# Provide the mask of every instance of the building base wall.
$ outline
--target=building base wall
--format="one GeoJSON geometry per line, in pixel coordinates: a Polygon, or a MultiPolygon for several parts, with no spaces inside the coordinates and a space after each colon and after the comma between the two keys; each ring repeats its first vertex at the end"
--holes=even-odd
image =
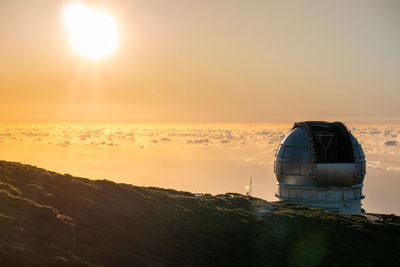
{"type": "Polygon", "coordinates": [[[362,194],[362,189],[363,185],[361,184],[348,187],[332,187],[328,188],[304,187],[296,186],[278,183],[278,192],[276,195],[280,201],[295,203],[299,205],[311,207],[320,208],[345,214],[360,215],[361,213],[361,201],[364,197],[362,194]]]}

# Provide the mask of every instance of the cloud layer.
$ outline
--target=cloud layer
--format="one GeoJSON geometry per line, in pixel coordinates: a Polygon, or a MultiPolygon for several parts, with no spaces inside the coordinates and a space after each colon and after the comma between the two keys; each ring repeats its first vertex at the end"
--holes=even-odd
{"type": "MultiPolygon", "coordinates": [[[[254,191],[256,196],[269,200],[275,200],[276,180],[273,170],[274,154],[280,142],[290,131],[291,125],[201,125],[187,126],[119,124],[2,124],[0,128],[0,153],[2,159],[32,164],[61,172],[67,172],[80,176],[112,179],[116,181],[142,185],[166,187],[197,192],[223,193],[228,192],[245,193],[249,177],[252,176],[256,187],[254,191]]],[[[400,186],[400,145],[399,147],[400,126],[378,125],[352,125],[351,131],[362,145],[366,156],[367,164],[367,175],[365,181],[365,191],[368,196],[363,202],[367,208],[385,209],[385,204],[380,200],[386,198],[379,189],[382,185],[391,184],[390,190],[384,193],[400,203],[400,198],[397,193],[400,186]]]]}

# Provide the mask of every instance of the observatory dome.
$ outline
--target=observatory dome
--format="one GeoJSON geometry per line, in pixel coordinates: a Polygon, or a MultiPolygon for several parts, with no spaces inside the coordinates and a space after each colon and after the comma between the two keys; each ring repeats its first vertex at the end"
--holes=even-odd
{"type": "MultiPolygon", "coordinates": [[[[354,199],[362,199],[361,189],[366,171],[366,166],[365,157],[361,146],[356,139],[344,125],[339,122],[307,121],[305,122],[295,123],[291,131],[282,141],[277,151],[274,169],[278,181],[279,189],[277,196],[282,200],[299,200],[303,201],[310,200],[319,202],[324,200],[328,201],[333,200],[326,196],[320,192],[336,194],[338,198],[345,200],[345,191],[354,191],[354,199]],[[341,192],[332,192],[337,189],[341,192]]],[[[307,206],[319,206],[315,202],[307,206]]],[[[306,205],[308,203],[299,203],[306,205]]]]}

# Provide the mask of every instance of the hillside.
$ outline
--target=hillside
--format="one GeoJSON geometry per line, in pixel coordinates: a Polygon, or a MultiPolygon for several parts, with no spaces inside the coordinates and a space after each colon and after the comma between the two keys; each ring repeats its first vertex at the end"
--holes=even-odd
{"type": "Polygon", "coordinates": [[[380,220],[373,222],[362,216],[341,215],[317,209],[311,209],[288,204],[274,203],[238,194],[208,195],[197,196],[191,193],[158,188],[140,187],[103,180],[92,180],[65,175],[18,163],[0,161],[0,257],[2,266],[176,266],[269,266],[280,265],[303,266],[341,265],[364,266],[400,266],[400,218],[393,215],[379,215],[380,220]]]}

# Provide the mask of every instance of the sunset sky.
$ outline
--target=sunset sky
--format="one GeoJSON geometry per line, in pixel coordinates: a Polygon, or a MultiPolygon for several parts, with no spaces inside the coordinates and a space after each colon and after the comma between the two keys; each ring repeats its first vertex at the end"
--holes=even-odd
{"type": "Polygon", "coordinates": [[[229,192],[245,193],[251,175],[254,179],[254,196],[275,201],[276,180],[273,168],[275,150],[295,121],[318,120],[344,122],[364,147],[367,163],[363,207],[372,212],[400,213],[400,178],[400,1],[377,1],[360,0],[345,1],[189,0],[110,0],[88,1],[32,0],[0,0],[0,160],[16,161],[78,176],[110,180],[144,186],[154,186],[215,194],[229,192]]]}
{"type": "Polygon", "coordinates": [[[400,1],[246,1],[224,0],[214,1],[116,1],[82,1],[88,6],[106,11],[115,21],[118,29],[119,40],[115,50],[108,56],[97,60],[84,57],[73,49],[61,21],[63,7],[72,1],[40,0],[5,1],[0,2],[0,122],[222,122],[269,122],[311,119],[340,120],[349,118],[363,120],[382,118],[395,120],[399,117],[400,81],[400,1]]]}

